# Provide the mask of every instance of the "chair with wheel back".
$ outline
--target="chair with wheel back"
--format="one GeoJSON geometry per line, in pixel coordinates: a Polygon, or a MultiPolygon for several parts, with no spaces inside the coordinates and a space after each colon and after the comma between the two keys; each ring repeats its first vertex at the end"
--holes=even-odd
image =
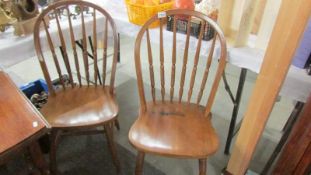
{"type": "Polygon", "coordinates": [[[149,19],[142,27],[137,36],[135,46],[135,53],[134,53],[138,87],[140,103],[139,116],[132,126],[129,132],[129,138],[130,142],[138,151],[135,174],[140,175],[143,173],[143,165],[145,154],[147,153],[171,157],[199,159],[199,175],[206,174],[206,170],[207,158],[218,150],[219,144],[218,137],[211,123],[211,110],[215,97],[218,86],[226,64],[226,42],[223,34],[219,26],[211,19],[201,13],[188,10],[169,10],[158,14],[149,19]],[[200,28],[198,38],[191,37],[191,21],[194,19],[200,22],[200,28]],[[163,31],[164,23],[168,17],[173,18],[173,32],[167,36],[163,36],[168,33],[163,31]],[[178,19],[186,21],[187,25],[186,35],[177,34],[178,19]],[[210,42],[202,41],[207,27],[213,28],[214,34],[210,42]],[[154,29],[150,30],[149,25],[158,20],[160,24],[159,29],[154,29]],[[151,44],[151,40],[157,39],[159,44],[159,48],[151,44]],[[214,51],[216,46],[221,48],[218,58],[214,51]],[[200,56],[203,51],[203,44],[206,45],[205,50],[206,56],[200,56]],[[151,86],[149,93],[147,93],[146,83],[151,86]],[[193,49],[194,53],[193,57],[190,56],[189,49],[193,49]],[[216,70],[212,73],[211,69],[215,63],[216,70]],[[172,37],[173,43],[169,43],[168,37],[172,37]],[[206,102],[205,105],[201,105],[203,98],[206,102]],[[184,41],[184,46],[176,42],[184,41]],[[182,96],[187,89],[186,98],[182,96]],[[142,47],[142,43],[146,43],[146,47],[142,47]],[[164,54],[167,49],[170,54],[164,54]],[[155,59],[154,53],[159,53],[155,59]],[[178,55],[181,55],[182,59],[178,59],[178,55]],[[157,89],[157,84],[160,92],[157,93],[157,89]],[[207,88],[209,92],[204,95],[207,88]],[[196,46],[195,50],[190,47],[196,46]],[[159,52],[153,51],[158,48],[159,52]],[[183,36],[185,40],[180,40],[183,36]],[[207,95],[207,99],[202,97],[207,95]],[[182,50],[178,46],[182,46],[182,50]],[[144,58],[142,53],[145,53],[144,58]],[[212,59],[216,57],[219,59],[212,59]]]}
{"type": "Polygon", "coordinates": [[[118,49],[118,43],[115,23],[109,14],[99,6],[89,2],[70,0],[68,1],[60,1],[50,5],[38,16],[34,29],[34,42],[37,54],[49,91],[48,101],[41,110],[42,114],[51,125],[50,142],[50,161],[52,173],[57,173],[56,158],[57,146],[62,135],[82,133],[81,132],[101,133],[106,135],[108,146],[111,152],[114,164],[119,173],[120,167],[113,138],[113,125],[117,122],[118,108],[114,87],[118,49]],[[54,78],[58,78],[60,86],[55,86],[54,78]],[[65,74],[69,77],[65,80],[65,74]],[[108,54],[111,50],[112,54],[108,54]]]}

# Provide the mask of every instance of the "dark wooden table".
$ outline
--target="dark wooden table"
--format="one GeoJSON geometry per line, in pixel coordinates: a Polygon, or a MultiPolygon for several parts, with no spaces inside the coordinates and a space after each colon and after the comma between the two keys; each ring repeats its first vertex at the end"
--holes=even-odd
{"type": "Polygon", "coordinates": [[[46,163],[44,159],[37,141],[41,136],[47,133],[49,126],[47,122],[43,118],[41,115],[32,105],[22,93],[15,85],[5,72],[0,70],[0,165],[5,163],[13,156],[20,153],[25,150],[29,150],[31,156],[35,166],[44,174],[48,173],[48,168],[46,163]]]}

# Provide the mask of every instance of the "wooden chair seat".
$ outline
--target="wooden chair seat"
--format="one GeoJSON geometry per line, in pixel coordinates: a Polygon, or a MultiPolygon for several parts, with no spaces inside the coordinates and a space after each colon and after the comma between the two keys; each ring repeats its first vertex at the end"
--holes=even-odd
{"type": "Polygon", "coordinates": [[[97,87],[93,86],[83,86],[81,87],[76,87],[69,90],[65,90],[58,92],[56,96],[49,96],[48,102],[45,105],[41,111],[43,115],[51,125],[53,128],[62,127],[88,127],[92,125],[101,125],[106,122],[108,122],[115,119],[118,113],[118,107],[114,96],[111,95],[108,88],[104,88],[100,86],[97,87]]]}
{"type": "Polygon", "coordinates": [[[152,102],[147,104],[148,111],[142,114],[140,114],[138,120],[133,125],[130,131],[129,136],[130,142],[140,151],[175,157],[203,158],[216,152],[219,142],[217,135],[212,125],[209,117],[204,117],[204,107],[195,104],[172,102],[160,102],[153,104],[152,102]]]}

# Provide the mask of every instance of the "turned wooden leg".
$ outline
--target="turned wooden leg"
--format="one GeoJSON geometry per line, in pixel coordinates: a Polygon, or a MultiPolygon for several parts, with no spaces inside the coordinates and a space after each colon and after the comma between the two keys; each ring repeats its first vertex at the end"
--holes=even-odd
{"type": "Polygon", "coordinates": [[[140,151],[139,150],[136,160],[136,162],[135,175],[142,175],[143,173],[143,168],[145,153],[140,151]]]}
{"type": "Polygon", "coordinates": [[[116,168],[117,172],[117,174],[120,174],[120,163],[118,158],[116,149],[113,137],[113,131],[112,126],[109,122],[109,124],[105,124],[104,127],[108,144],[108,146],[110,150],[113,160],[113,162],[116,168]]]}
{"type": "Polygon", "coordinates": [[[207,162],[207,159],[199,159],[199,175],[206,175],[206,168],[207,164],[206,166],[207,162]]]}
{"type": "Polygon", "coordinates": [[[50,170],[53,175],[56,175],[57,173],[57,169],[56,156],[57,146],[60,138],[61,132],[62,131],[57,130],[53,130],[51,131],[50,140],[50,157],[49,155],[50,159],[50,170]]]}
{"type": "Polygon", "coordinates": [[[42,175],[46,175],[50,174],[49,172],[49,168],[47,163],[44,158],[43,154],[39,145],[38,142],[35,142],[29,146],[29,150],[30,154],[35,166],[39,169],[42,175]]]}

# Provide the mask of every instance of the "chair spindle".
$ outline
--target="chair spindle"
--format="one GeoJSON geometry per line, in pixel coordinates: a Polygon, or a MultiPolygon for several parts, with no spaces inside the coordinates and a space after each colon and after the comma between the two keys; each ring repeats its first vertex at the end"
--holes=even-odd
{"type": "Polygon", "coordinates": [[[81,79],[80,69],[79,64],[77,51],[75,41],[76,41],[75,38],[73,30],[72,22],[71,18],[71,14],[68,6],[65,8],[67,9],[68,17],[69,27],[70,31],[70,35],[71,43],[74,57],[76,72],[77,70],[77,75],[79,83],[80,88],[82,86],[81,79]]]}
{"type": "Polygon", "coordinates": [[[51,50],[52,55],[56,69],[59,76],[59,79],[64,90],[65,89],[66,89],[62,76],[62,74],[59,64],[58,60],[54,47],[54,45],[51,38],[50,34],[48,30],[48,27],[44,19],[42,21],[44,25],[44,27],[46,34],[50,50],[51,50]]]}
{"type": "Polygon", "coordinates": [[[177,22],[176,18],[176,15],[174,15],[173,20],[174,21],[173,24],[173,41],[172,58],[172,67],[171,84],[170,95],[170,99],[171,103],[173,101],[174,93],[175,80],[176,64],[176,20],[177,22]]]}
{"type": "Polygon", "coordinates": [[[164,71],[165,73],[164,68],[164,57],[163,40],[163,20],[162,18],[158,19],[160,20],[160,69],[161,79],[160,77],[161,81],[161,91],[162,101],[166,100],[165,99],[165,82],[164,71]]]}
{"type": "Polygon", "coordinates": [[[146,30],[147,40],[148,55],[149,69],[150,76],[151,86],[151,90],[153,102],[155,102],[156,98],[155,93],[155,88],[154,71],[153,64],[152,51],[150,41],[149,29],[146,30]]]}
{"type": "Polygon", "coordinates": [[[96,11],[97,10],[93,9],[93,53],[94,69],[94,74],[95,86],[97,86],[97,82],[98,78],[101,78],[99,77],[98,76],[99,71],[98,68],[97,49],[97,32],[96,25],[97,27],[96,20],[96,11]]]}
{"type": "Polygon", "coordinates": [[[191,98],[193,91],[193,89],[195,81],[197,69],[199,59],[200,55],[201,45],[204,31],[205,25],[204,21],[201,25],[200,30],[197,46],[195,54],[194,63],[191,75],[190,85],[188,93],[188,100],[187,98],[188,104],[191,100],[191,98]]]}
{"type": "Polygon", "coordinates": [[[86,78],[87,82],[88,87],[90,83],[89,76],[89,64],[88,60],[87,45],[87,39],[86,34],[84,15],[84,11],[83,13],[84,6],[81,5],[80,7],[81,11],[81,16],[82,30],[83,40],[82,38],[83,52],[83,58],[85,70],[85,71],[86,78]]]}
{"type": "Polygon", "coordinates": [[[108,20],[106,17],[105,21],[104,34],[103,51],[103,74],[102,78],[103,82],[103,86],[105,86],[107,66],[107,48],[108,32],[108,20]]]}
{"type": "Polygon", "coordinates": [[[207,60],[204,73],[202,81],[200,88],[200,89],[197,100],[197,104],[199,104],[202,98],[203,92],[204,91],[208,76],[210,67],[211,65],[213,54],[215,46],[216,40],[217,35],[215,34],[214,38],[213,38],[211,46],[209,50],[210,50],[207,60]]]}
{"type": "Polygon", "coordinates": [[[188,52],[190,36],[191,24],[191,15],[188,19],[187,26],[187,31],[185,47],[183,61],[183,65],[182,69],[180,85],[179,94],[179,102],[181,102],[183,94],[183,90],[184,86],[185,78],[187,66],[188,56],[188,52]]]}
{"type": "Polygon", "coordinates": [[[69,75],[70,83],[73,89],[74,85],[73,78],[70,65],[68,56],[67,52],[66,45],[63,34],[59,20],[59,18],[58,14],[54,10],[57,25],[58,33],[61,44],[61,51],[65,65],[68,75],[69,75]]]}

